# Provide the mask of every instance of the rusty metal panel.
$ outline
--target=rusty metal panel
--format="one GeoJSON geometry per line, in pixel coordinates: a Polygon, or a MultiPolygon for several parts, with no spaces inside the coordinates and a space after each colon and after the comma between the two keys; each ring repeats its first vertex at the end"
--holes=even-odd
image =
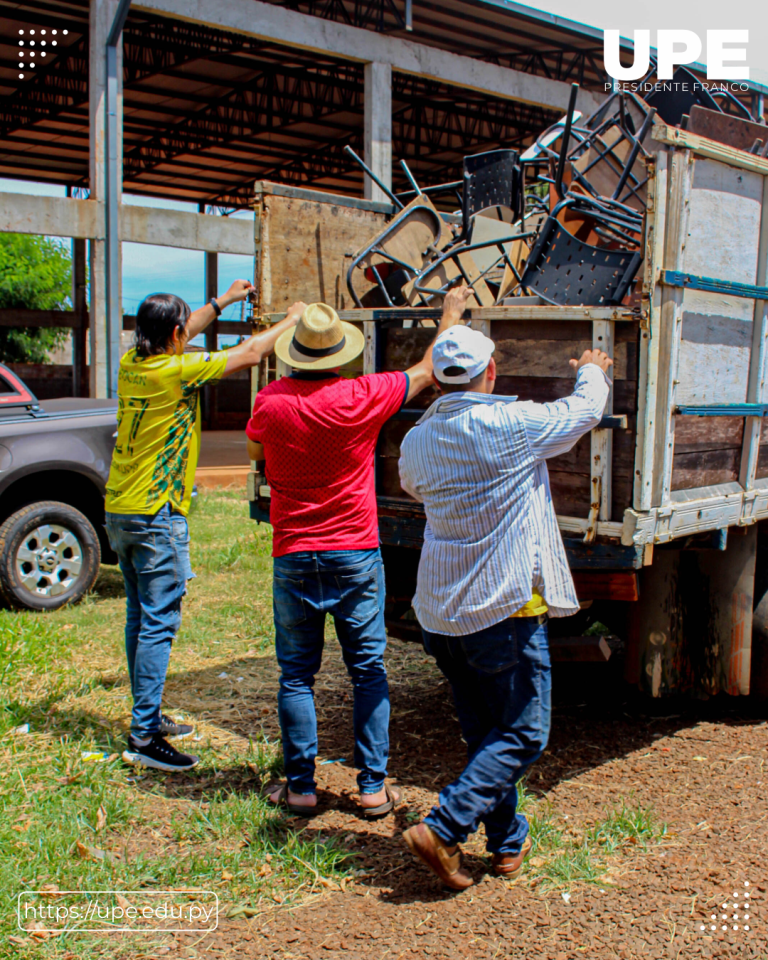
{"type": "Polygon", "coordinates": [[[765,143],[768,136],[768,128],[761,124],[696,105],[691,110],[687,130],[697,135],[705,137],[741,150],[749,151],[757,139],[761,139],[765,143]]]}

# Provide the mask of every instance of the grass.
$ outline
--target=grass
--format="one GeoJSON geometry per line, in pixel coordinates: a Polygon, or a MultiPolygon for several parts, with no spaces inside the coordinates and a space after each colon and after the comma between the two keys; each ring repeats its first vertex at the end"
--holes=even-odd
{"type": "Polygon", "coordinates": [[[528,820],[532,847],[530,858],[531,873],[546,884],[558,887],[569,887],[578,882],[594,883],[605,882],[609,856],[645,848],[659,841],[666,835],[666,825],[658,821],[651,809],[624,801],[618,806],[609,808],[583,832],[570,828],[547,799],[535,800],[523,784],[519,789],[519,811],[525,814],[528,820]]]}
{"type": "Polygon", "coordinates": [[[617,849],[629,845],[640,845],[644,848],[664,836],[666,829],[663,824],[659,824],[650,808],[638,806],[634,807],[623,802],[620,806],[611,809],[603,820],[599,821],[589,830],[587,835],[590,843],[598,845],[606,852],[611,853],[617,849]]]}
{"type": "Polygon", "coordinates": [[[225,491],[202,492],[190,516],[193,567],[198,574],[185,601],[183,625],[174,647],[166,695],[172,713],[194,714],[202,737],[193,745],[202,762],[192,775],[171,777],[125,767],[120,759],[130,708],[121,632],[125,613],[121,579],[117,569],[104,567],[94,591],[82,604],[45,615],[0,610],[0,760],[4,773],[0,786],[0,939],[16,935],[15,956],[67,956],[67,950],[91,958],[132,956],[139,942],[79,934],[35,941],[16,928],[15,899],[18,892],[53,885],[60,890],[159,890],[183,887],[216,890],[224,911],[253,913],[271,904],[289,902],[323,886],[336,884],[355,864],[336,839],[298,832],[261,796],[261,784],[280,773],[281,759],[273,736],[237,734],[237,722],[221,725],[219,714],[231,720],[241,698],[238,679],[254,688],[254,675],[273,669],[269,529],[249,523],[242,497],[225,491]],[[101,763],[85,758],[90,752],[106,758],[101,763]]]}
{"type": "MultiPolygon", "coordinates": [[[[262,784],[282,772],[276,723],[269,528],[249,523],[241,496],[224,491],[201,493],[190,516],[193,567],[198,574],[185,601],[183,625],[174,647],[164,702],[169,713],[194,718],[199,738],[188,747],[202,759],[193,773],[173,777],[123,766],[121,758],[131,705],[122,644],[124,598],[119,570],[104,566],[94,591],[82,604],[44,615],[0,610],[0,942],[13,935],[14,956],[97,960],[152,955],[147,940],[70,934],[38,942],[16,928],[15,899],[18,893],[54,886],[60,890],[118,890],[211,889],[218,894],[224,914],[246,917],[341,883],[359,865],[338,839],[316,830],[298,832],[261,796],[262,784]]],[[[520,808],[528,816],[534,847],[523,881],[562,887],[603,878],[611,858],[655,843],[664,833],[651,811],[628,803],[608,811],[579,834],[547,801],[534,797],[521,785],[520,808]]],[[[395,684],[407,674],[418,681],[413,696],[437,679],[433,663],[397,649],[392,652],[395,684]]]]}

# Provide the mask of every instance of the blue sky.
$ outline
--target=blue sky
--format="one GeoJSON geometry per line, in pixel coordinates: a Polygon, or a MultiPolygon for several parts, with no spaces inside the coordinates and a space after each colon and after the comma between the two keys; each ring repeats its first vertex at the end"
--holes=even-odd
{"type": "MultiPolygon", "coordinates": [[[[123,243],[123,313],[134,314],[141,300],[149,294],[159,292],[171,292],[183,297],[193,309],[204,303],[204,257],[203,252],[133,243],[123,243]]],[[[219,254],[219,291],[223,292],[237,278],[253,279],[254,261],[252,257],[226,254],[219,254]]],[[[0,191],[52,196],[65,196],[65,188],[53,185],[0,178],[0,191]]],[[[197,204],[125,194],[124,203],[197,212],[197,204]]],[[[224,319],[240,320],[240,305],[232,305],[222,313],[224,319]]],[[[253,219],[251,211],[239,211],[232,216],[253,219]]],[[[234,337],[220,337],[221,346],[236,342],[234,337]]]]}

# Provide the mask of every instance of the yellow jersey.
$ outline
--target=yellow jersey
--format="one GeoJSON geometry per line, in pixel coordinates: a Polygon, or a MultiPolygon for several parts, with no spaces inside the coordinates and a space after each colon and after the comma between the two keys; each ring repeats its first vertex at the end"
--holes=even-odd
{"type": "Polygon", "coordinates": [[[189,509],[195,472],[199,455],[201,430],[200,422],[199,391],[203,385],[221,379],[227,362],[226,352],[194,352],[178,355],[162,354],[141,358],[131,349],[121,360],[118,377],[118,424],[117,437],[106,492],[106,511],[119,514],[154,514],[168,502],[174,510],[186,515],[189,509]]]}
{"type": "Polygon", "coordinates": [[[531,599],[521,608],[511,615],[512,618],[523,617],[533,617],[543,615],[548,611],[548,607],[542,596],[538,592],[533,591],[531,599]]]}

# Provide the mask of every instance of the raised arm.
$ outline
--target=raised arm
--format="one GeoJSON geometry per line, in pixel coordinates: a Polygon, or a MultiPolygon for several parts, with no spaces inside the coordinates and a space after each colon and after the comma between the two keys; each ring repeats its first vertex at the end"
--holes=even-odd
{"type": "MultiPolygon", "coordinates": [[[[215,310],[209,302],[199,309],[192,312],[187,322],[186,331],[188,340],[192,339],[205,330],[216,316],[215,310]]],[[[228,291],[215,299],[222,310],[233,303],[245,300],[249,292],[254,289],[253,284],[247,280],[235,280],[228,291]]]]}
{"type": "MultiPolygon", "coordinates": [[[[461,322],[467,301],[473,292],[471,287],[464,285],[449,290],[444,299],[442,316],[436,332],[435,338],[446,329],[461,322]]],[[[406,371],[409,381],[409,387],[406,402],[415,396],[432,383],[432,352],[434,339],[427,349],[421,361],[406,371]]]]}
{"type": "Polygon", "coordinates": [[[284,319],[267,330],[251,337],[240,344],[226,351],[227,355],[227,363],[223,375],[226,376],[240,370],[254,366],[271,353],[278,338],[287,329],[294,327],[298,322],[306,306],[304,302],[296,302],[289,309],[284,319]]]}
{"type": "Polygon", "coordinates": [[[578,372],[575,388],[572,396],[548,403],[520,403],[527,434],[534,456],[540,460],[557,456],[570,450],[579,439],[597,425],[601,419],[611,386],[606,374],[613,360],[600,350],[586,350],[579,360],[572,359],[568,363],[578,372]]]}

